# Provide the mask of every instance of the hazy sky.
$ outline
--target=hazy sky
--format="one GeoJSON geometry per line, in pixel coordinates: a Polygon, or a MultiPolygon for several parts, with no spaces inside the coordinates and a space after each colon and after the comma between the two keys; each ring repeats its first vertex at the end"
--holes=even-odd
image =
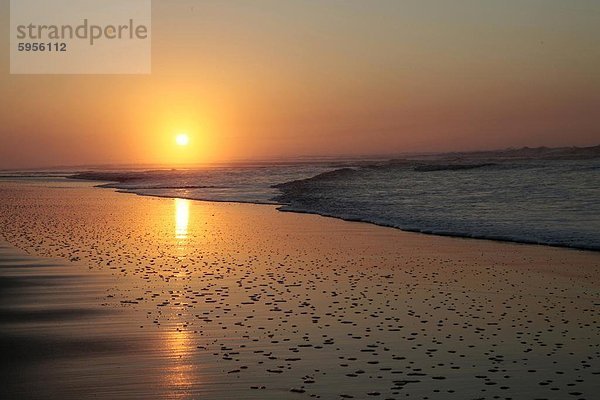
{"type": "Polygon", "coordinates": [[[393,154],[403,152],[490,149],[518,146],[600,145],[600,2],[596,0],[548,0],[284,1],[216,1],[154,0],[152,26],[152,75],[62,76],[9,75],[9,0],[1,0],[0,21],[2,28],[0,76],[0,168],[119,163],[191,163],[313,155],[393,154]],[[186,131],[192,140],[188,148],[175,148],[174,135],[186,131]]]}

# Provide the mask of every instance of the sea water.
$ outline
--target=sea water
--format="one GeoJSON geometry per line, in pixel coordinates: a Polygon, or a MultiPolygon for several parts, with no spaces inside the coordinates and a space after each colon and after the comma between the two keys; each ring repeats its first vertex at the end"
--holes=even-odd
{"type": "Polygon", "coordinates": [[[280,205],[282,211],[312,213],[355,221],[360,221],[412,231],[435,234],[500,240],[600,250],[600,157],[585,159],[511,159],[491,162],[469,161],[454,162],[409,160],[368,162],[347,160],[247,165],[178,170],[163,169],[137,170],[90,171],[74,175],[78,178],[108,181],[101,186],[144,195],[215,201],[225,201],[280,205]]]}

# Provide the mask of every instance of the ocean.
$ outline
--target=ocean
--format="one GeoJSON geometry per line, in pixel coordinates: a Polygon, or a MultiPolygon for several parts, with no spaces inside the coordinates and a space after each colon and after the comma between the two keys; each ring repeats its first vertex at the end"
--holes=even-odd
{"type": "MultiPolygon", "coordinates": [[[[521,153],[466,153],[397,160],[342,160],[288,163],[252,164],[181,170],[159,169],[95,170],[66,175],[80,179],[108,181],[100,186],[143,195],[214,201],[240,202],[279,205],[281,211],[311,213],[354,221],[359,221],[411,231],[433,234],[568,247],[600,251],[600,157],[557,154],[525,154],[521,153]]],[[[26,174],[21,174],[21,178],[31,178],[26,174]]]]}

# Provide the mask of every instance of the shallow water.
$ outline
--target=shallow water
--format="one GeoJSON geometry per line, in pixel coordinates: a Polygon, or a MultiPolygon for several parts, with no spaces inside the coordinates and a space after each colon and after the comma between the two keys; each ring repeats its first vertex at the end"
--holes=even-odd
{"type": "Polygon", "coordinates": [[[336,163],[316,163],[280,164],[176,171],[172,170],[148,171],[97,171],[78,175],[91,179],[115,181],[104,186],[143,195],[219,201],[230,201],[282,205],[281,210],[312,213],[357,221],[361,221],[418,232],[560,246],[600,251],[600,157],[575,160],[535,159],[499,160],[469,160],[376,162],[340,161],[336,163]]]}

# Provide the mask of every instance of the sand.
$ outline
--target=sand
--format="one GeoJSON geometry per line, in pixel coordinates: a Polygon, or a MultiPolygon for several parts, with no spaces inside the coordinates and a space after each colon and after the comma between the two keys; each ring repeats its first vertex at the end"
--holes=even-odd
{"type": "Polygon", "coordinates": [[[0,187],[0,233],[7,242],[0,246],[0,333],[2,381],[0,399],[43,398],[288,399],[302,398],[461,399],[593,399],[600,390],[600,338],[599,323],[600,253],[594,252],[425,235],[317,216],[278,212],[274,206],[208,202],[144,197],[94,188],[89,183],[59,182],[53,184],[1,182],[0,187]]]}

